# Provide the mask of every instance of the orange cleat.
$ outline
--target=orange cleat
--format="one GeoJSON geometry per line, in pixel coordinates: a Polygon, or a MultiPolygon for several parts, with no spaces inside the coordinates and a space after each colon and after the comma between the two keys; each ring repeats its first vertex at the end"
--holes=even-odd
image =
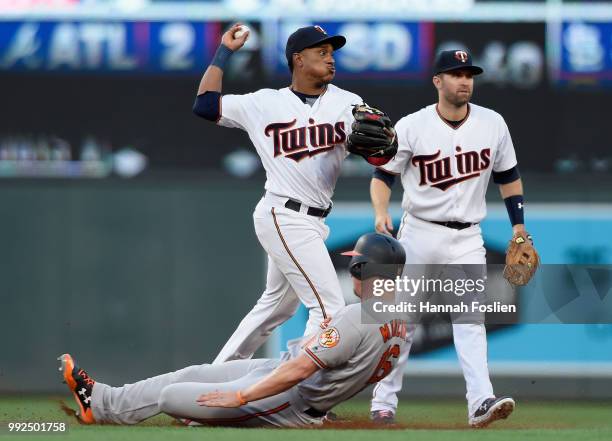
{"type": "Polygon", "coordinates": [[[62,372],[64,381],[67,385],[72,393],[79,408],[76,415],[80,422],[84,424],[95,424],[95,420],[91,408],[92,392],[95,381],[82,369],[77,366],[70,354],[64,354],[56,359],[62,363],[58,371],[62,372]]]}

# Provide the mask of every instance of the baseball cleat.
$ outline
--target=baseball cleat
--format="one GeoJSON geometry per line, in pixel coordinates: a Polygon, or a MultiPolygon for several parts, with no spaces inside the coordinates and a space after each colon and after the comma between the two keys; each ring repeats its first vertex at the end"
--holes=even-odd
{"type": "Polygon", "coordinates": [[[474,428],[484,428],[496,420],[505,419],[512,413],[515,407],[515,401],[508,396],[497,398],[494,397],[484,400],[473,416],[469,418],[469,425],[474,428]]]}
{"type": "Polygon", "coordinates": [[[395,416],[393,412],[389,410],[378,410],[376,411],[372,411],[370,415],[371,419],[374,423],[384,425],[388,425],[395,424],[395,416]]]}
{"type": "Polygon", "coordinates": [[[70,354],[64,354],[56,359],[62,363],[59,369],[63,377],[63,381],[70,389],[79,408],[76,415],[80,422],[87,424],[94,424],[95,422],[91,407],[92,391],[95,381],[82,369],[77,366],[70,354]]]}

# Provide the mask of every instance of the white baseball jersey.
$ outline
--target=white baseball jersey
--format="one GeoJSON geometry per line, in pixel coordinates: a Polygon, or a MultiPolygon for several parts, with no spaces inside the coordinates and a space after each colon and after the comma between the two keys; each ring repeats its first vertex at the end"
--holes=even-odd
{"type": "Polygon", "coordinates": [[[433,104],[403,118],[395,126],[399,142],[398,152],[392,160],[380,168],[385,171],[401,175],[402,184],[405,189],[402,204],[403,209],[418,218],[430,221],[455,221],[475,223],[480,222],[486,215],[485,195],[491,172],[507,171],[517,164],[515,152],[508,128],[502,116],[492,110],[473,104],[469,104],[467,117],[459,126],[454,127],[445,121],[437,110],[437,105],[433,104]]]}
{"type": "Polygon", "coordinates": [[[353,120],[352,105],[364,103],[358,95],[330,85],[312,106],[304,103],[289,88],[275,89],[264,89],[244,95],[224,95],[221,100],[221,115],[218,124],[228,127],[238,127],[247,132],[261,159],[267,178],[265,189],[280,196],[292,198],[312,207],[327,208],[330,204],[342,162],[348,154],[345,145],[353,120]]]}

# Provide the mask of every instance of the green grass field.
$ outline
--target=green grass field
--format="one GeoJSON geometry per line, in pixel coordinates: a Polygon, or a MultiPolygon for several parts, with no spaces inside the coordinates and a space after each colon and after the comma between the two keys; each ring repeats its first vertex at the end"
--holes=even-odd
{"type": "Polygon", "coordinates": [[[59,403],[63,399],[68,405],[72,405],[71,399],[64,397],[30,397],[24,398],[0,397],[0,439],[35,440],[79,439],[88,441],[119,440],[151,441],[156,440],[213,440],[276,441],[329,440],[372,441],[376,436],[386,440],[418,441],[463,440],[477,441],[482,440],[507,441],[530,440],[598,440],[612,440],[612,403],[574,402],[550,402],[518,401],[516,411],[508,420],[497,422],[486,429],[474,430],[467,427],[464,401],[401,401],[397,419],[405,428],[393,430],[353,429],[367,421],[368,403],[361,400],[354,400],[335,409],[340,417],[352,420],[354,424],[342,423],[337,426],[319,429],[242,429],[220,428],[193,428],[171,425],[171,418],[159,416],[137,426],[82,426],[61,411],[59,403]],[[46,422],[66,422],[69,426],[68,432],[60,435],[26,434],[13,435],[8,433],[7,423],[11,421],[46,422]]]}

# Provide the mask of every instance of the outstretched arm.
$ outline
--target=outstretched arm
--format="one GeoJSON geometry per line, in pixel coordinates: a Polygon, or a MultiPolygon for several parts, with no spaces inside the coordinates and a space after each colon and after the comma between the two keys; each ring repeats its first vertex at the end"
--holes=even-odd
{"type": "Polygon", "coordinates": [[[278,394],[285,391],[314,374],[319,368],[307,355],[302,354],[297,357],[283,363],[267,376],[249,387],[241,391],[217,391],[202,395],[196,400],[199,405],[211,407],[238,407],[252,401],[254,401],[278,394]]]}
{"type": "Polygon", "coordinates": [[[193,108],[193,112],[197,115],[210,121],[217,122],[221,116],[221,106],[220,106],[222,86],[222,81],[224,69],[230,57],[233,53],[244,45],[249,35],[249,30],[236,39],[235,34],[241,25],[240,23],[236,23],[227,31],[223,34],[221,43],[211,63],[206,70],[200,82],[197,94],[193,108]]]}
{"type": "Polygon", "coordinates": [[[223,34],[221,43],[213,60],[205,72],[200,82],[197,95],[200,95],[208,91],[222,92],[222,84],[223,70],[227,61],[233,52],[239,50],[245,43],[249,35],[249,30],[238,38],[235,38],[235,34],[242,25],[241,23],[236,23],[227,31],[223,34]]]}

